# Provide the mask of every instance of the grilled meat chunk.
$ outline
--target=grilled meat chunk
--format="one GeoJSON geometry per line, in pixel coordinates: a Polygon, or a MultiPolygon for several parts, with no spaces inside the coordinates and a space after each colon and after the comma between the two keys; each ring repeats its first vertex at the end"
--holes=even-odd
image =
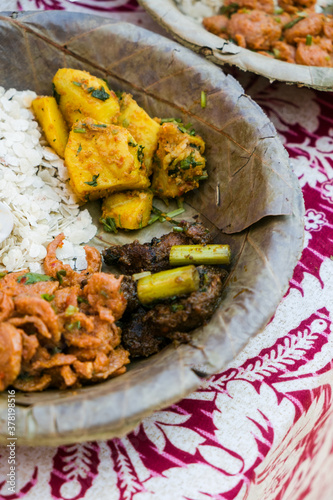
{"type": "Polygon", "coordinates": [[[122,245],[115,245],[106,249],[103,253],[104,262],[110,266],[116,266],[122,274],[133,274],[145,271],[158,272],[169,268],[169,256],[170,248],[175,245],[198,244],[205,244],[211,242],[211,235],[207,229],[199,222],[191,223],[183,221],[178,224],[183,228],[183,232],[179,233],[169,233],[159,238],[153,238],[150,243],[140,244],[137,239],[133,243],[122,245]]]}
{"type": "Polygon", "coordinates": [[[179,297],[156,305],[147,311],[141,306],[134,312],[126,313],[122,320],[122,343],[129,352],[131,357],[145,357],[157,352],[171,340],[176,340],[180,342],[188,342],[190,338],[189,332],[207,322],[213,314],[219,303],[224,283],[228,273],[222,268],[215,266],[198,266],[200,281],[199,290],[187,296],[179,297]]]}
{"type": "Polygon", "coordinates": [[[149,323],[153,331],[157,331],[160,335],[167,336],[174,331],[188,332],[204,324],[213,314],[219,302],[223,286],[223,283],[228,274],[227,271],[216,266],[198,266],[200,278],[200,283],[199,290],[186,297],[176,299],[170,303],[158,304],[146,314],[144,321],[149,323]]]}
{"type": "Polygon", "coordinates": [[[158,352],[167,344],[167,338],[160,336],[159,337],[156,331],[152,331],[150,324],[144,320],[148,311],[141,306],[132,314],[127,314],[121,323],[122,337],[122,345],[129,351],[132,358],[139,357],[147,357],[158,352]]]}

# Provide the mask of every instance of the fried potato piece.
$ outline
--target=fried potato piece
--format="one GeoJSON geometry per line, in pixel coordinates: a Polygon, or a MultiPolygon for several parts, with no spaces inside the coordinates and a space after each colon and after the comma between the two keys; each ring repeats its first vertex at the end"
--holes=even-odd
{"type": "Polygon", "coordinates": [[[49,144],[60,157],[64,158],[65,149],[68,139],[68,128],[66,123],[54,97],[42,96],[32,100],[32,108],[37,120],[42,128],[46,138],[49,144]]]}
{"type": "Polygon", "coordinates": [[[202,155],[205,148],[204,142],[200,136],[194,136],[180,130],[178,126],[172,122],[165,122],[161,127],[159,137],[158,148],[154,156],[154,160],[153,167],[154,171],[152,185],[153,193],[160,197],[171,198],[178,197],[189,191],[199,187],[199,180],[207,177],[205,170],[206,160],[202,155]]]}
{"type": "Polygon", "coordinates": [[[145,191],[133,190],[112,194],[104,199],[102,206],[102,216],[100,220],[107,229],[108,227],[108,220],[113,219],[115,226],[120,228],[133,230],[142,228],[148,225],[152,208],[153,194],[150,190],[145,191]]]}
{"type": "Polygon", "coordinates": [[[105,81],[92,75],[85,71],[67,68],[62,68],[58,70],[53,79],[54,88],[58,97],[60,109],[70,129],[74,123],[87,117],[91,117],[106,124],[111,124],[119,112],[119,106],[118,99],[115,93],[108,88],[105,81]]]}
{"type": "Polygon", "coordinates": [[[130,94],[123,93],[120,99],[120,114],[118,118],[118,124],[127,129],[141,148],[142,153],[144,158],[144,162],[147,170],[148,176],[152,174],[152,159],[157,146],[158,135],[160,127],[159,123],[151,118],[144,109],[140,107],[130,94]]]}
{"type": "Polygon", "coordinates": [[[146,169],[139,154],[139,149],[130,133],[125,128],[114,125],[107,125],[87,117],[85,121],[79,122],[75,125],[70,133],[65,152],[65,160],[69,173],[71,186],[81,201],[93,200],[104,197],[113,192],[129,189],[146,189],[150,183],[146,173],[146,169]]]}

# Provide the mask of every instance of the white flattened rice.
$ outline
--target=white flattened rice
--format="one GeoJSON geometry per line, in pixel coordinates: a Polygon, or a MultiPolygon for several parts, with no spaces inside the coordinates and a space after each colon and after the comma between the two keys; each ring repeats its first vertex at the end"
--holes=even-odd
{"type": "Polygon", "coordinates": [[[87,209],[80,211],[78,203],[68,183],[68,174],[63,162],[43,140],[39,127],[30,109],[31,102],[37,95],[31,91],[18,91],[14,89],[6,90],[0,86],[0,201],[11,210],[14,220],[14,227],[10,236],[0,244],[0,271],[5,269],[11,271],[28,268],[32,272],[43,272],[41,263],[46,254],[46,246],[59,233],[64,232],[66,239],[66,245],[56,253],[59,258],[70,259],[77,257],[77,268],[82,270],[85,266],[84,248],[77,246],[94,238],[97,230],[87,209]]]}

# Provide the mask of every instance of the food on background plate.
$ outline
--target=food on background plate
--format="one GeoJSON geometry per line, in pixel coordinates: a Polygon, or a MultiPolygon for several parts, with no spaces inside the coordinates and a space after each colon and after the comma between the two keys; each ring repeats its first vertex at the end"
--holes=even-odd
{"type": "Polygon", "coordinates": [[[58,71],[54,79],[54,96],[37,96],[32,92],[0,91],[0,103],[3,107],[1,125],[4,137],[0,174],[5,184],[1,197],[14,213],[14,232],[0,247],[0,391],[11,385],[22,391],[41,391],[47,388],[75,388],[122,374],[131,358],[152,355],[172,341],[190,342],[190,331],[208,322],[219,303],[227,272],[219,264],[230,264],[230,248],[225,245],[207,245],[211,240],[211,234],[201,223],[175,220],[184,210],[180,199],[178,209],[167,213],[153,206],[154,195],[167,202],[168,198],[181,198],[186,192],[199,187],[199,182],[207,178],[204,141],[179,119],[152,119],[129,94],[112,92],[104,81],[86,72],[64,68],[58,71]],[[175,231],[145,244],[114,245],[103,252],[105,263],[117,267],[116,274],[101,271],[102,256],[95,247],[81,245],[95,237],[96,231],[88,211],[79,207],[87,201],[101,198],[102,209],[101,222],[105,231],[136,230],[158,221],[169,221],[175,231]],[[41,137],[34,115],[45,133],[41,137]],[[175,248],[177,256],[169,258],[175,248]]]}
{"type": "Polygon", "coordinates": [[[240,46],[278,60],[309,66],[333,67],[333,16],[322,12],[320,7],[315,0],[278,0],[277,4],[272,0],[240,0],[235,2],[231,0],[208,2],[203,2],[206,6],[206,10],[199,13],[199,6],[191,0],[193,7],[191,11],[188,0],[176,1],[190,15],[203,18],[202,24],[208,31],[224,39],[232,41],[240,46]]]}

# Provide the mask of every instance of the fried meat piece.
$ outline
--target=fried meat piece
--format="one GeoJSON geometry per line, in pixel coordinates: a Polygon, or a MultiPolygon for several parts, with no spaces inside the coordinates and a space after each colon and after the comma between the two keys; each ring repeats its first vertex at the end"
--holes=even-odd
{"type": "Polygon", "coordinates": [[[118,320],[122,315],[126,307],[126,299],[120,291],[121,283],[121,278],[116,278],[111,274],[99,272],[92,275],[83,289],[83,293],[92,309],[97,312],[101,319],[111,322],[118,320]]]}
{"type": "Polygon", "coordinates": [[[144,321],[151,325],[154,331],[157,331],[164,336],[168,336],[172,332],[178,331],[187,332],[192,330],[204,324],[213,314],[219,302],[223,286],[224,281],[228,274],[224,269],[212,266],[197,266],[200,278],[199,290],[190,294],[189,297],[179,298],[169,304],[158,304],[146,314],[144,321]]]}
{"type": "Polygon", "coordinates": [[[140,306],[135,312],[127,316],[127,317],[121,326],[122,332],[122,343],[129,352],[132,358],[141,357],[147,357],[160,351],[167,343],[167,339],[162,336],[158,336],[156,331],[154,332],[151,327],[150,324],[144,321],[147,314],[147,310],[140,306]]]}
{"type": "Polygon", "coordinates": [[[228,24],[228,34],[240,44],[240,39],[244,40],[243,46],[250,49],[257,50],[269,50],[273,42],[278,40],[280,37],[282,32],[280,24],[271,16],[259,10],[255,10],[247,12],[239,12],[232,15],[228,24]]]}
{"type": "Polygon", "coordinates": [[[7,386],[13,382],[19,374],[21,369],[22,345],[21,331],[8,323],[2,322],[0,325],[0,391],[5,390],[7,386]]]}
{"type": "Polygon", "coordinates": [[[50,304],[41,297],[25,295],[21,294],[14,299],[15,309],[15,313],[19,315],[26,316],[36,317],[40,319],[46,326],[49,332],[50,337],[54,340],[55,343],[58,343],[60,339],[61,333],[59,329],[58,320],[56,314],[50,304]]]}
{"type": "MultiPolygon", "coordinates": [[[[300,38],[305,40],[308,35],[315,36],[319,35],[323,27],[324,23],[324,18],[323,14],[315,13],[311,13],[306,17],[305,17],[289,28],[284,31],[284,37],[286,42],[290,44],[297,44],[300,38]]],[[[293,21],[296,18],[292,18],[293,21]]]]}
{"type": "Polygon", "coordinates": [[[278,0],[278,6],[285,10],[285,11],[289,13],[294,14],[304,9],[313,10],[315,6],[316,2],[316,0],[278,0]]]}
{"type": "Polygon", "coordinates": [[[295,58],[296,48],[293,46],[282,41],[276,41],[278,42],[274,42],[273,47],[275,50],[276,57],[277,59],[291,63],[295,63],[295,58]]]}
{"type": "Polygon", "coordinates": [[[333,67],[332,44],[331,40],[325,39],[319,39],[317,43],[316,42],[309,45],[303,42],[298,43],[296,51],[296,63],[310,66],[333,67]]]}
{"type": "Polygon", "coordinates": [[[116,266],[122,274],[133,274],[145,271],[158,272],[169,268],[169,254],[171,247],[175,245],[198,244],[203,244],[211,242],[211,235],[207,229],[199,222],[191,223],[184,221],[178,224],[183,228],[183,233],[169,233],[159,238],[154,238],[150,243],[140,244],[137,239],[132,244],[116,245],[110,247],[104,251],[103,256],[105,263],[110,266],[116,266]]]}
{"type": "Polygon", "coordinates": [[[228,22],[229,20],[227,16],[223,15],[214,15],[216,16],[212,16],[204,18],[202,23],[203,23],[204,28],[208,31],[216,35],[219,35],[223,33],[226,33],[228,22]]]}

